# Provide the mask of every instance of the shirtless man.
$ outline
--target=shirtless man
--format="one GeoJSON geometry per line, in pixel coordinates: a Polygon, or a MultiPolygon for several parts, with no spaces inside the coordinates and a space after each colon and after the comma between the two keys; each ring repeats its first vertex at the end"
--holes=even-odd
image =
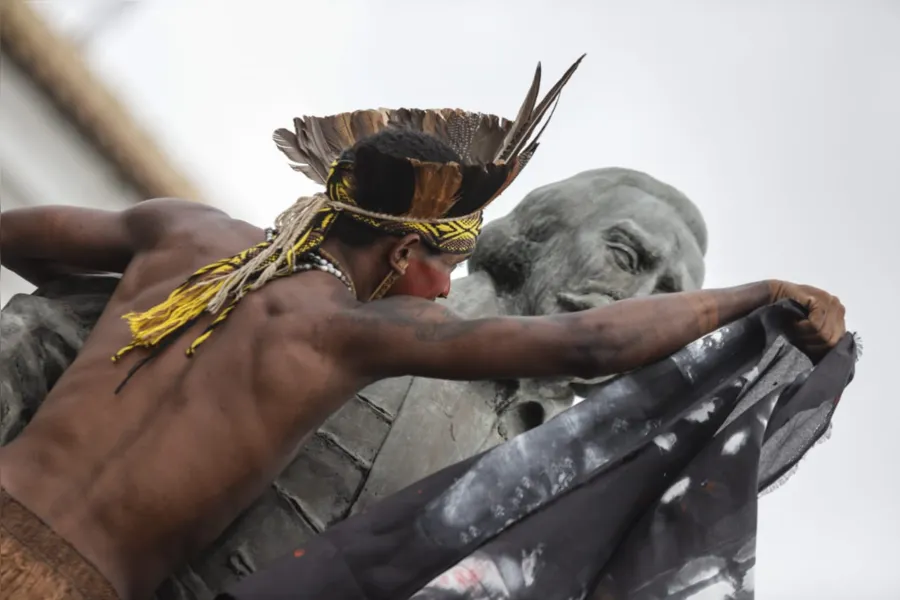
{"type": "MultiPolygon", "coordinates": [[[[770,280],[737,287],[626,300],[600,309],[549,317],[460,320],[432,300],[449,292],[451,271],[472,250],[481,222],[480,212],[519,171],[517,161],[534,147],[522,145],[499,162],[501,135],[489,153],[459,144],[457,137],[425,124],[432,136],[410,130],[411,113],[371,111],[368,124],[340,137],[337,122],[360,114],[297,122],[298,135],[280,129],[275,138],[291,159],[306,161],[309,177],[327,184],[328,194],[300,200],[280,217],[275,230],[265,231],[211,208],[177,200],[151,200],[119,213],[59,206],[7,211],[0,218],[3,264],[36,284],[61,267],[122,273],[122,280],[87,342],[22,434],[0,452],[0,484],[2,491],[0,598],[147,598],[173,570],[214,540],[287,464],[301,441],[356,391],[378,379],[403,375],[464,380],[567,376],[592,377],[629,370],[664,357],[697,338],[768,303],[789,297],[808,308],[809,318],[797,324],[798,339],[812,354],[827,350],[844,333],[843,308],[835,297],[813,288],[770,280]],[[327,151],[303,145],[313,121],[330,141],[327,151]],[[460,155],[488,166],[460,167],[460,155]],[[353,148],[327,169],[342,148],[353,148]],[[384,128],[396,121],[408,129],[384,128]],[[134,377],[120,387],[129,369],[134,377]]],[[[516,127],[514,123],[494,121],[483,127],[516,127]]]]}

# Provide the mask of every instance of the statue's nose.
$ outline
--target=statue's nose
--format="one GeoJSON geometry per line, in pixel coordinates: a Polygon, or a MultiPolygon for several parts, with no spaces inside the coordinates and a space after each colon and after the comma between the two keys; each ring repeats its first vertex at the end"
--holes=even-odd
{"type": "Polygon", "coordinates": [[[558,295],[558,300],[561,307],[570,312],[577,312],[609,305],[614,302],[614,298],[607,294],[596,292],[579,293],[569,292],[563,292],[558,295]]]}
{"type": "Polygon", "coordinates": [[[641,297],[656,294],[677,291],[671,279],[665,271],[661,271],[646,273],[636,282],[637,284],[631,296],[636,297],[641,297]]]}

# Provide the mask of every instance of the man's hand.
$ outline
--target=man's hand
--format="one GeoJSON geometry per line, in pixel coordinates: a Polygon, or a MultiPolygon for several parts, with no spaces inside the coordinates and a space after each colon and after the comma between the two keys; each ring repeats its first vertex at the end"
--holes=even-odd
{"type": "Polygon", "coordinates": [[[804,306],[808,314],[807,318],[799,321],[791,335],[791,342],[815,361],[822,357],[837,344],[846,331],[845,320],[845,308],[838,298],[814,287],[781,281],[770,281],[773,303],[787,298],[804,306]]]}

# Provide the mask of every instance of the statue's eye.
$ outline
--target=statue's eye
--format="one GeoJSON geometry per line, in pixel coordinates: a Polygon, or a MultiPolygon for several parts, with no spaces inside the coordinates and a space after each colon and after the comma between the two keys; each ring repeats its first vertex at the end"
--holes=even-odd
{"type": "Polygon", "coordinates": [[[627,246],[619,243],[609,243],[608,246],[617,265],[624,270],[633,273],[637,273],[639,266],[639,262],[635,251],[627,246]]]}

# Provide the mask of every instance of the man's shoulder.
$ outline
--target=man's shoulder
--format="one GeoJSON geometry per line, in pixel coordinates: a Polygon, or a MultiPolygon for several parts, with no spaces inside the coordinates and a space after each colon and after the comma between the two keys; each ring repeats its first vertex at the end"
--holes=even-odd
{"type": "Polygon", "coordinates": [[[128,210],[126,218],[129,229],[139,242],[139,246],[146,250],[153,250],[167,247],[171,245],[182,246],[190,246],[212,234],[220,238],[223,228],[232,229],[239,224],[249,228],[249,225],[230,217],[226,212],[212,206],[196,202],[175,198],[155,198],[140,202],[128,210]]]}
{"type": "Polygon", "coordinates": [[[217,208],[203,203],[177,198],[153,198],[139,202],[129,209],[129,213],[138,217],[151,217],[159,219],[182,216],[188,214],[199,216],[215,216],[219,218],[230,218],[228,214],[217,208]]]}

